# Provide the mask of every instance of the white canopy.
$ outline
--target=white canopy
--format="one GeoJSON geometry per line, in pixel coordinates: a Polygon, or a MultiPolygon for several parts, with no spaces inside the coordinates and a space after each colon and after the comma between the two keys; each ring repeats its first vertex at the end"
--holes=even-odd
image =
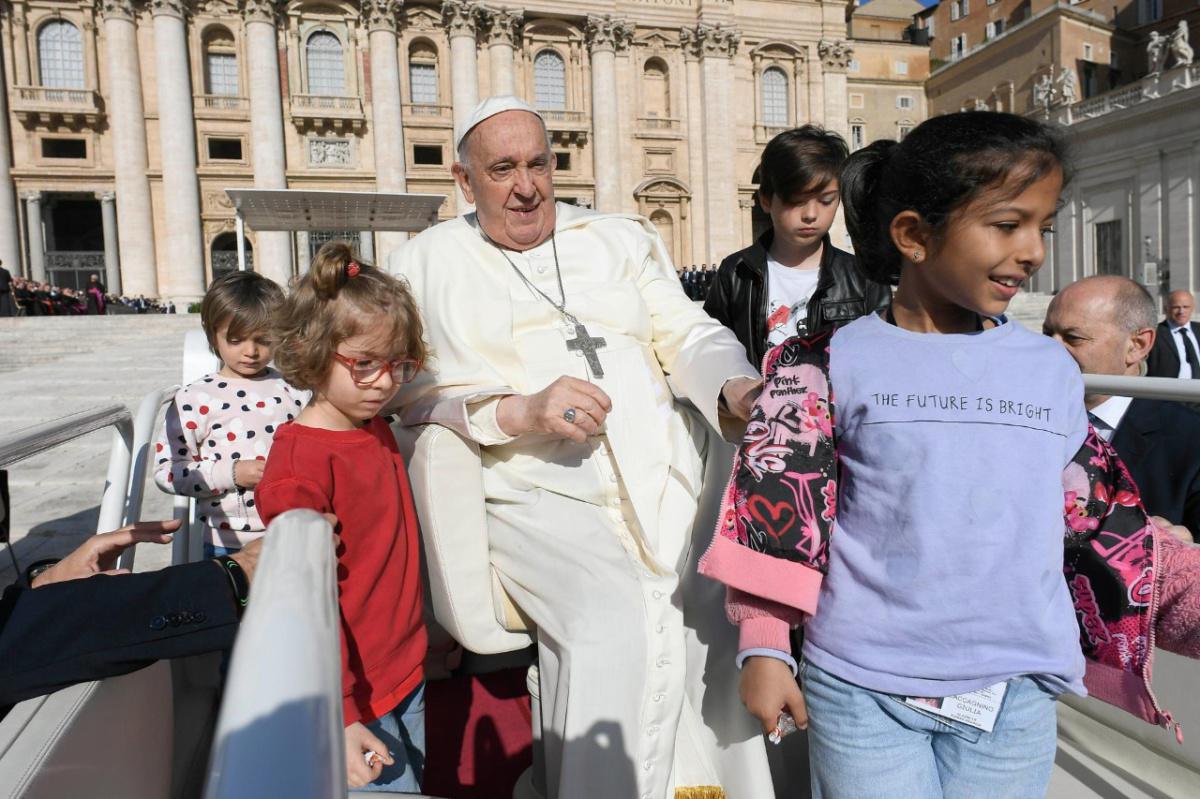
{"type": "Polygon", "coordinates": [[[294,231],[323,230],[418,232],[437,223],[438,211],[446,196],[430,194],[284,189],[226,188],[226,192],[234,205],[239,269],[245,270],[244,224],[248,224],[256,231],[294,231]]]}

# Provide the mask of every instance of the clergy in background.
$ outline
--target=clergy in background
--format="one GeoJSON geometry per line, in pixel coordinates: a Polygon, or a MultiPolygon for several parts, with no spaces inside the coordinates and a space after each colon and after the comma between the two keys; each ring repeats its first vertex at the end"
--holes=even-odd
{"type": "Polygon", "coordinates": [[[554,159],[542,117],[515,96],[483,100],[464,129],[453,170],[459,189],[476,210],[422,232],[390,257],[389,269],[407,278],[420,307],[433,357],[430,367],[399,399],[405,424],[442,423],[482,446],[488,532],[493,564],[507,593],[537,627],[541,707],[549,799],[698,796],[759,799],[773,795],[760,733],[736,700],[735,641],[726,634],[719,592],[706,591],[698,608],[689,599],[693,541],[708,541],[715,518],[696,520],[704,468],[705,422],[717,430],[719,411],[745,419],[758,387],[758,375],[735,336],[686,297],[662,240],[646,219],[626,213],[597,213],[554,201],[554,159]],[[687,400],[700,414],[682,409],[687,400]]]}

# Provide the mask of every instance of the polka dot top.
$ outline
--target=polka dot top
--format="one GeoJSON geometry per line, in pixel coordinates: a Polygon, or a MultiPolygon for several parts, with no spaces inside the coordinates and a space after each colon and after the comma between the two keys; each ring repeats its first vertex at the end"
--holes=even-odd
{"type": "Polygon", "coordinates": [[[257,378],[229,378],[219,374],[209,375],[179,390],[166,414],[163,430],[155,446],[155,482],[164,492],[196,498],[196,518],[210,530],[210,542],[217,546],[238,548],[261,536],[265,528],[255,507],[253,490],[240,488],[234,483],[234,467],[239,459],[266,460],[277,428],[296,417],[308,400],[308,394],[289,386],[275,370],[270,369],[257,378]]]}

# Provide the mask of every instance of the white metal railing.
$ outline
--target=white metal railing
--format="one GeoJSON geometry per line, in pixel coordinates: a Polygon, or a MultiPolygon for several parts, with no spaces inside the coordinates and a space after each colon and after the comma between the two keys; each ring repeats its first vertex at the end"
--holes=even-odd
{"type": "MultiPolygon", "coordinates": [[[[64,417],[11,432],[0,436],[0,470],[14,464],[88,434],[110,426],[114,428],[106,479],[101,498],[97,532],[106,532],[121,527],[128,520],[127,490],[132,448],[133,428],[131,416],[127,408],[115,404],[81,411],[64,417]]],[[[130,548],[128,563],[132,566],[133,549],[130,548]]]]}
{"type": "MultiPolygon", "coordinates": [[[[155,440],[159,412],[163,406],[170,403],[179,389],[177,385],[146,394],[141,402],[134,418],[130,468],[127,489],[127,524],[140,520],[147,475],[153,468],[154,454],[152,444],[155,440]]],[[[188,510],[190,503],[188,498],[176,497],[174,517],[185,521],[173,536],[172,547],[172,563],[177,564],[196,559],[189,556],[192,534],[188,510]]],[[[127,567],[122,558],[121,567],[127,567]]]]}
{"type": "Polygon", "coordinates": [[[278,796],[293,799],[326,799],[346,796],[338,608],[336,586],[336,560],[331,525],[311,510],[293,510],[280,515],[269,527],[254,577],[252,598],[242,620],[227,679],[213,746],[205,799],[278,796]]]}
{"type": "Polygon", "coordinates": [[[1084,374],[1084,388],[1091,394],[1112,395],[1187,402],[1200,402],[1200,381],[1159,377],[1139,377],[1084,374]]]}

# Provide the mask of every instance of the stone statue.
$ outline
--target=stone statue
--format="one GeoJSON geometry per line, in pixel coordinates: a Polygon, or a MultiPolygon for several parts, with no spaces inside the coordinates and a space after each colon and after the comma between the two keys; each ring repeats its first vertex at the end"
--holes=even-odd
{"type": "Polygon", "coordinates": [[[974,98],[974,111],[986,111],[990,110],[987,102],[979,98],[974,98]]]}
{"type": "Polygon", "coordinates": [[[1062,104],[1069,105],[1074,104],[1077,100],[1077,87],[1074,69],[1067,68],[1061,72],[1057,81],[1058,93],[1062,104]]]}
{"type": "Polygon", "coordinates": [[[1155,31],[1150,31],[1149,38],[1146,48],[1149,74],[1154,75],[1161,73],[1164,65],[1167,53],[1168,41],[1164,36],[1155,31]]]}
{"type": "Polygon", "coordinates": [[[1033,89],[1034,101],[1034,105],[1047,112],[1054,99],[1055,91],[1054,82],[1051,73],[1046,73],[1041,76],[1035,84],[1033,89]]]}
{"type": "Polygon", "coordinates": [[[1175,58],[1172,67],[1188,66],[1193,63],[1194,52],[1189,42],[1189,33],[1188,22],[1182,18],[1175,30],[1170,37],[1169,44],[1170,54],[1175,58]]]}

